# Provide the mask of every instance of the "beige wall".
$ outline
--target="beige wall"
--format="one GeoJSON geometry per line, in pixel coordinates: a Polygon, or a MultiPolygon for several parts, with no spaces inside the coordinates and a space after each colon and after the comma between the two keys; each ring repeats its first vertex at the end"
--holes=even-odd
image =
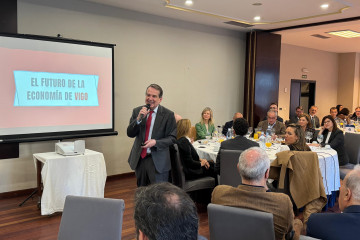
{"type": "Polygon", "coordinates": [[[291,79],[297,79],[301,80],[302,74],[307,74],[307,80],[312,80],[316,81],[316,95],[315,104],[319,107],[317,115],[321,118],[324,116],[329,114],[329,107],[336,106],[337,102],[338,70],[338,54],[301,47],[286,44],[282,44],[281,49],[280,75],[279,84],[279,107],[284,109],[278,114],[285,119],[289,119],[290,95],[290,91],[291,79]],[[310,71],[307,73],[303,73],[301,68],[306,68],[310,71]],[[287,88],[287,92],[285,92],[284,88],[287,88]]]}
{"type": "Polygon", "coordinates": [[[343,53],[339,55],[339,74],[338,91],[338,95],[339,103],[348,108],[351,112],[354,111],[357,106],[359,106],[359,82],[360,58],[359,60],[360,54],[358,53],[343,53]]]}
{"type": "MultiPolygon", "coordinates": [[[[164,96],[162,104],[184,117],[191,119],[193,124],[199,120],[201,111],[206,105],[213,108],[216,123],[222,124],[232,118],[234,111],[242,111],[243,101],[243,87],[245,48],[245,35],[242,33],[173,20],[84,2],[66,0],[62,1],[48,0],[18,0],[18,29],[19,33],[55,36],[60,32],[65,38],[69,38],[116,44],[115,51],[115,128],[119,132],[118,136],[91,138],[86,140],[86,148],[103,152],[105,157],[108,175],[120,174],[131,171],[128,165],[127,160],[133,140],[126,137],[126,128],[131,114],[132,108],[144,104],[144,94],[146,86],[154,82],[160,84],[164,90],[164,96]]],[[[6,192],[35,187],[36,181],[34,164],[32,158],[32,153],[54,151],[54,141],[48,142],[26,143],[20,144],[20,157],[16,159],[0,160],[0,192],[6,192]]]]}
{"type": "Polygon", "coordinates": [[[339,69],[338,80],[339,78],[338,85],[338,93],[337,95],[339,100],[339,104],[341,104],[345,107],[349,108],[350,112],[353,108],[354,94],[356,94],[357,96],[358,89],[355,89],[354,83],[355,73],[355,69],[357,68],[356,63],[357,54],[355,53],[341,53],[343,54],[339,54],[339,69]]]}

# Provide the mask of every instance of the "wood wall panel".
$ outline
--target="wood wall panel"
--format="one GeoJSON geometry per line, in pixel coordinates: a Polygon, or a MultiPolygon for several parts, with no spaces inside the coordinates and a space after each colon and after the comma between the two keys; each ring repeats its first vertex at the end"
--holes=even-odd
{"type": "MultiPolygon", "coordinates": [[[[17,33],[17,0],[2,0],[0,4],[0,32],[5,33],[17,33]]],[[[0,159],[13,158],[18,158],[19,156],[19,144],[17,143],[0,143],[0,159]]]]}
{"type": "Polygon", "coordinates": [[[5,33],[17,33],[17,0],[2,0],[0,4],[0,32],[5,33]]]}
{"type": "Polygon", "coordinates": [[[257,126],[258,122],[262,120],[266,116],[270,103],[274,102],[278,103],[279,76],[280,64],[281,40],[281,35],[264,32],[255,32],[247,33],[246,71],[245,72],[245,85],[244,114],[251,126],[257,126]]]}

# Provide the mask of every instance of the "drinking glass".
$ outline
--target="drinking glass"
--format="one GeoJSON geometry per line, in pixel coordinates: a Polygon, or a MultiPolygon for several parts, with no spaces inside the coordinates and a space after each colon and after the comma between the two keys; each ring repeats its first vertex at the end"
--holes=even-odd
{"type": "Polygon", "coordinates": [[[306,141],[310,143],[311,138],[312,140],[313,134],[314,133],[307,131],[305,134],[305,138],[308,140],[306,141]]]}
{"type": "Polygon", "coordinates": [[[323,140],[323,138],[324,138],[322,134],[319,134],[317,137],[317,141],[321,147],[321,144],[323,140]]]}
{"type": "Polygon", "coordinates": [[[282,142],[281,137],[280,139],[279,137],[275,139],[273,143],[273,145],[276,151],[277,150],[279,149],[281,145],[281,140],[282,142]]]}
{"type": "Polygon", "coordinates": [[[266,140],[265,145],[267,148],[268,150],[272,145],[271,137],[269,136],[265,138],[267,139],[266,140]]]}
{"type": "Polygon", "coordinates": [[[247,134],[248,136],[249,139],[253,131],[253,129],[254,128],[250,127],[249,126],[247,134]]]}

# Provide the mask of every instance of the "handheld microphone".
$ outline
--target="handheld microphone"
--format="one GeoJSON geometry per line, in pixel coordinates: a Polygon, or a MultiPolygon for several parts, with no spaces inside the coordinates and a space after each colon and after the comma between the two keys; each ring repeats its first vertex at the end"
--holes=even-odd
{"type": "MultiPolygon", "coordinates": [[[[143,106],[146,107],[148,111],[150,108],[150,104],[147,104],[143,106]]],[[[142,119],[147,115],[142,114],[141,115],[141,119],[142,119]]]]}

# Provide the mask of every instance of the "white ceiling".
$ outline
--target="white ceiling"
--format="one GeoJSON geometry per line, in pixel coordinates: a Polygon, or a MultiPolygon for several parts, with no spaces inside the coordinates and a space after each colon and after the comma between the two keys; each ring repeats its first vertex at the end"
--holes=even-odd
{"type": "MultiPolygon", "coordinates": [[[[193,0],[194,4],[190,7],[184,5],[185,0],[84,0],[87,1],[159,16],[223,28],[240,31],[250,31],[251,29],[268,30],[314,23],[356,17],[360,16],[360,0],[216,0],[193,0]],[[240,23],[255,25],[246,28],[223,23],[229,21],[234,21],[240,23]],[[320,9],[320,5],[325,3],[330,4],[327,10],[320,9]],[[253,16],[261,16],[261,21],[255,21],[253,16]],[[262,3],[262,6],[254,6],[253,3],[262,3]]],[[[360,52],[360,38],[351,39],[347,39],[329,35],[325,32],[337,30],[345,30],[349,29],[360,32],[360,20],[356,21],[339,23],[335,24],[285,30],[277,33],[282,35],[282,42],[284,43],[328,51],[335,52],[360,52]],[[319,34],[331,37],[327,39],[320,39],[310,36],[314,34],[319,34]]]]}

